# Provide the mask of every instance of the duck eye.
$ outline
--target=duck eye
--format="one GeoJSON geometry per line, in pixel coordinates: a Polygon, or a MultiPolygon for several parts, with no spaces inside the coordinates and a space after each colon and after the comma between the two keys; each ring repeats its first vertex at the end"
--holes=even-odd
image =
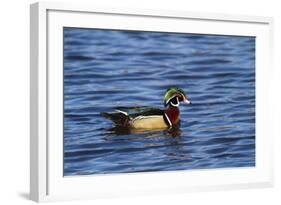
{"type": "Polygon", "coordinates": [[[178,104],[178,97],[177,96],[173,98],[169,101],[173,104],[176,105],[178,104]]]}

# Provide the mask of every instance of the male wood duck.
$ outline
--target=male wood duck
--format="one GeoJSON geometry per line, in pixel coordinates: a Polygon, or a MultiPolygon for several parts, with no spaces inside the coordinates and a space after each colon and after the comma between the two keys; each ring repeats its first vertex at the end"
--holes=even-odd
{"type": "Polygon", "coordinates": [[[180,112],[179,107],[180,103],[191,104],[187,96],[183,90],[179,88],[175,87],[170,87],[172,88],[167,89],[166,93],[164,97],[164,103],[165,109],[163,110],[155,108],[150,108],[146,107],[134,109],[135,113],[129,113],[126,108],[120,108],[116,110],[116,113],[101,113],[101,115],[111,120],[118,126],[136,129],[161,129],[170,128],[175,126],[179,124],[180,120],[180,112]]]}

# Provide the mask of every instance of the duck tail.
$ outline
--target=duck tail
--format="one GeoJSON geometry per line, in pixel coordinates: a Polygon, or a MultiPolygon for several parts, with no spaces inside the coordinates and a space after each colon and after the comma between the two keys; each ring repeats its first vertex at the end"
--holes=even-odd
{"type": "Polygon", "coordinates": [[[119,110],[115,110],[118,112],[116,113],[111,113],[101,112],[101,116],[105,117],[105,118],[110,120],[113,121],[116,125],[124,127],[129,126],[131,118],[130,118],[126,112],[119,110]]]}

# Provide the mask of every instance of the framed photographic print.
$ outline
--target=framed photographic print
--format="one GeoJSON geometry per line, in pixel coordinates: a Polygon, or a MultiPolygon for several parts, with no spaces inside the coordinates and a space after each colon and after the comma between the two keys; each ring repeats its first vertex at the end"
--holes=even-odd
{"type": "Polygon", "coordinates": [[[43,201],[122,196],[157,193],[172,193],[179,192],[272,186],[273,180],[272,147],[273,142],[270,123],[271,115],[266,109],[269,105],[267,95],[270,88],[272,39],[272,19],[268,17],[256,17],[186,12],[107,8],[97,8],[93,5],[50,3],[37,3],[31,5],[31,148],[30,156],[31,164],[30,196],[32,200],[43,201]]]}

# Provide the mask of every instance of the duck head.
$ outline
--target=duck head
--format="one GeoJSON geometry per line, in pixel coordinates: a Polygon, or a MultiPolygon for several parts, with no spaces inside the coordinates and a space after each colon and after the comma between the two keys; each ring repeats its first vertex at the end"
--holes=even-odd
{"type": "Polygon", "coordinates": [[[164,106],[167,107],[178,107],[180,103],[188,104],[192,104],[191,103],[188,98],[186,94],[182,89],[175,87],[170,87],[172,88],[167,89],[166,93],[164,97],[164,106]]]}

